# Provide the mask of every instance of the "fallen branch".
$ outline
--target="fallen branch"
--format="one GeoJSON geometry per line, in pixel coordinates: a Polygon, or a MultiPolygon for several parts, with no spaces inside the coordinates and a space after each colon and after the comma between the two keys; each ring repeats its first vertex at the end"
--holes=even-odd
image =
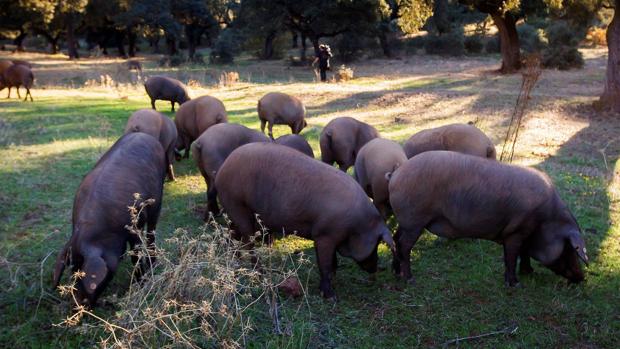
{"type": "Polygon", "coordinates": [[[477,339],[500,334],[511,334],[509,335],[515,334],[518,329],[518,326],[514,326],[508,327],[502,330],[487,333],[479,335],[466,337],[459,337],[455,339],[448,341],[444,343],[443,344],[444,347],[449,345],[452,344],[458,344],[459,342],[468,340],[477,339]]]}

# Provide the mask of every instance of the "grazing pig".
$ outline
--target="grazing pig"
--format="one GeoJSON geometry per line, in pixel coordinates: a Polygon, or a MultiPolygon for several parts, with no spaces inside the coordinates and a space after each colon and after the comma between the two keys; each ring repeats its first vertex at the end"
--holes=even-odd
{"type": "Polygon", "coordinates": [[[401,166],[392,176],[389,183],[390,202],[399,225],[395,238],[397,249],[393,265],[396,272],[406,279],[411,278],[410,263],[410,252],[424,228],[439,236],[450,238],[480,238],[498,242],[504,246],[505,281],[508,286],[517,286],[516,268],[517,258],[521,259],[520,266],[521,272],[531,272],[530,257],[534,258],[557,274],[565,277],[571,282],[579,282],[585,278],[578,259],[587,262],[585,243],[580,233],[580,228],[574,217],[559,195],[551,180],[544,174],[534,169],[505,164],[474,156],[446,151],[429,151],[414,157],[401,166]]]}
{"type": "Polygon", "coordinates": [[[129,71],[134,70],[140,72],[142,72],[142,64],[137,60],[129,60],[126,62],[127,68],[129,71]]]}
{"type": "Polygon", "coordinates": [[[433,150],[448,150],[495,160],[496,158],[496,151],[493,142],[481,131],[473,125],[465,124],[452,124],[421,131],[415,134],[408,139],[403,146],[408,159],[422,152],[433,150]]]}
{"type": "Polygon", "coordinates": [[[137,132],[141,132],[146,133],[159,140],[165,152],[166,160],[166,167],[168,178],[171,182],[175,180],[172,162],[174,157],[175,144],[177,137],[177,130],[173,121],[166,116],[156,111],[148,109],[142,109],[133,113],[128,120],[124,133],[137,132]]]}
{"type": "MultiPolygon", "coordinates": [[[[179,152],[185,148],[185,158],[189,158],[190,145],[195,140],[206,130],[213,125],[220,123],[224,123],[228,122],[227,114],[224,105],[219,99],[209,96],[202,96],[185,103],[180,107],[176,114],[174,121],[179,134],[176,143],[176,151],[179,152]]],[[[180,158],[180,153],[177,157],[180,158]]]]}
{"type": "Polygon", "coordinates": [[[15,65],[22,65],[28,67],[30,69],[32,69],[32,64],[30,62],[23,60],[11,60],[11,62],[15,65]]]}
{"type": "Polygon", "coordinates": [[[391,213],[391,208],[389,203],[388,180],[385,175],[393,172],[407,160],[406,156],[401,146],[397,143],[390,140],[379,138],[375,138],[363,146],[360,150],[355,161],[355,178],[368,195],[373,199],[373,203],[386,221],[391,213]]]}
{"type": "Polygon", "coordinates": [[[22,99],[19,91],[19,87],[22,86],[26,89],[26,95],[23,101],[27,101],[29,95],[32,102],[33,100],[30,89],[32,87],[34,80],[34,76],[31,70],[27,67],[23,65],[19,65],[13,64],[6,69],[0,78],[0,90],[5,89],[3,88],[8,87],[8,94],[7,98],[10,98],[11,87],[15,87],[17,91],[18,98],[22,99]]]}
{"type": "Polygon", "coordinates": [[[365,123],[350,117],[340,117],[330,121],[324,128],[320,136],[320,145],[322,161],[330,165],[336,162],[342,171],[346,172],[348,168],[354,165],[357,154],[363,145],[373,139],[379,137],[379,134],[375,128],[365,123]]]}
{"type": "Polygon", "coordinates": [[[306,110],[302,102],[298,98],[283,93],[275,92],[271,92],[262,97],[259,101],[257,106],[258,114],[261,124],[261,129],[264,134],[265,126],[268,122],[268,133],[270,138],[273,139],[272,128],[274,124],[282,124],[290,126],[291,130],[293,134],[299,134],[304,127],[307,126],[305,119],[306,110]]]}
{"type": "Polygon", "coordinates": [[[277,144],[283,145],[297,150],[313,158],[314,158],[314,154],[312,149],[309,144],[303,136],[292,134],[286,135],[276,138],[274,142],[277,144]]]}
{"type": "MultiPolygon", "coordinates": [[[[144,133],[131,133],[123,136],[106,152],[82,181],[74,199],[71,237],[59,254],[56,261],[53,276],[54,287],[58,286],[65,266],[70,265],[74,273],[80,270],[86,274],[77,282],[77,300],[83,304],[94,306],[99,296],[112,278],[125,251],[128,243],[132,249],[141,243],[139,236],[130,232],[126,227],[132,224],[128,207],[133,205],[135,200],[134,194],[138,193],[143,200],[154,199],[152,203],[142,208],[137,227],[141,230],[146,224],[147,230],[147,246],[150,250],[154,245],[154,234],[160,210],[165,172],[165,153],[160,143],[153,137],[144,133]]],[[[154,259],[147,257],[142,262],[139,274],[146,272],[154,259]]],[[[133,263],[137,264],[138,256],[132,256],[133,263]]]]}
{"type": "Polygon", "coordinates": [[[178,80],[162,76],[154,76],[149,78],[145,83],[145,88],[147,93],[151,100],[152,109],[155,109],[155,100],[166,100],[171,102],[173,112],[175,111],[174,106],[175,102],[181,105],[191,99],[188,94],[185,85],[178,80]]]}
{"type": "Polygon", "coordinates": [[[231,153],[218,172],[215,180],[221,203],[232,222],[236,237],[240,237],[251,248],[250,240],[256,230],[256,213],[267,228],[274,232],[284,232],[313,240],[321,277],[320,289],[324,297],[331,298],[335,296],[331,283],[331,279],[336,268],[336,251],[344,256],[353,258],[366,272],[373,273],[377,270],[377,246],[382,239],[393,248],[393,240],[379,213],[356,182],[349,176],[332,167],[310,158],[293,149],[270,143],[244,145],[231,153]]]}
{"type": "Polygon", "coordinates": [[[221,166],[229,155],[232,152],[237,148],[248,143],[261,142],[269,142],[269,140],[265,135],[241,125],[237,124],[221,123],[208,128],[191,146],[192,155],[199,169],[205,180],[207,187],[207,210],[204,217],[205,221],[209,219],[209,212],[215,214],[219,214],[219,208],[217,202],[217,190],[215,182],[216,175],[221,166]]]}

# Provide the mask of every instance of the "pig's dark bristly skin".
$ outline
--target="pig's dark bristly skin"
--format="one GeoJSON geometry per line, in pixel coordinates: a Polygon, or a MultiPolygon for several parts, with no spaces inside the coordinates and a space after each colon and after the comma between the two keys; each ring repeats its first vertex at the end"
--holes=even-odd
{"type": "Polygon", "coordinates": [[[252,249],[251,241],[256,227],[255,213],[259,216],[264,225],[273,232],[284,232],[313,240],[321,276],[320,289],[324,297],[331,298],[335,296],[331,283],[336,267],[336,250],[342,255],[352,258],[365,270],[373,274],[377,268],[377,246],[382,238],[393,248],[393,242],[389,231],[375,207],[371,203],[361,188],[351,177],[332,167],[313,159],[291,148],[271,143],[255,143],[240,147],[231,154],[219,170],[215,180],[222,206],[233,223],[235,234],[252,249]]]}
{"type": "Polygon", "coordinates": [[[179,81],[178,80],[162,76],[152,76],[145,83],[145,88],[147,93],[151,100],[151,106],[155,111],[155,100],[163,100],[170,101],[172,107],[171,111],[174,112],[174,108],[175,102],[181,105],[191,99],[184,84],[179,81]]]}
{"type": "Polygon", "coordinates": [[[149,109],[142,109],[135,112],[130,116],[125,129],[125,133],[136,132],[142,132],[150,135],[159,140],[165,152],[166,158],[166,168],[169,181],[175,181],[173,166],[173,160],[175,156],[175,145],[177,138],[177,130],[173,121],[166,116],[156,111],[149,109]]]}
{"type": "Polygon", "coordinates": [[[496,158],[496,151],[493,142],[480,130],[473,125],[465,124],[450,124],[435,128],[421,131],[415,134],[408,139],[403,146],[408,159],[423,152],[435,150],[442,150],[453,151],[495,160],[496,158]]]}
{"type": "MultiPolygon", "coordinates": [[[[140,242],[139,237],[129,232],[126,227],[132,225],[128,209],[134,202],[134,193],[139,193],[143,200],[154,199],[153,203],[145,207],[139,219],[138,227],[142,229],[146,224],[147,230],[147,247],[152,248],[154,244],[154,234],[160,210],[165,172],[165,155],[161,144],[151,136],[140,132],[127,134],[120,138],[85,177],[79,187],[74,200],[71,237],[58,256],[53,277],[54,287],[58,286],[65,266],[70,263],[73,272],[80,270],[86,274],[77,284],[77,298],[81,303],[93,306],[116,270],[121,257],[125,252],[127,243],[132,249],[140,242]]],[[[143,273],[149,269],[154,257],[144,259],[139,272],[143,273]]],[[[132,255],[132,261],[136,264],[138,258],[132,255]]]]}
{"type": "Polygon", "coordinates": [[[15,87],[17,91],[18,98],[22,99],[19,91],[19,87],[23,86],[26,90],[26,94],[24,100],[27,101],[29,95],[32,102],[33,98],[30,89],[32,88],[34,81],[34,76],[31,70],[27,66],[19,64],[14,64],[9,66],[0,76],[0,90],[5,89],[3,88],[8,87],[8,94],[7,98],[10,98],[11,88],[15,87]]]}
{"type": "Polygon", "coordinates": [[[283,145],[297,150],[313,158],[314,158],[314,154],[311,147],[304,137],[296,134],[292,134],[290,135],[285,135],[277,138],[274,142],[277,144],[283,145]]]}
{"type": "Polygon", "coordinates": [[[301,101],[297,98],[283,93],[275,92],[271,92],[262,97],[259,101],[257,107],[258,116],[261,122],[261,131],[265,133],[265,127],[268,123],[268,131],[269,137],[273,140],[272,126],[278,124],[287,125],[290,127],[293,134],[299,134],[307,124],[305,120],[306,109],[301,101]]]}
{"type": "Polygon", "coordinates": [[[339,117],[329,122],[322,131],[320,137],[321,160],[331,166],[335,161],[342,171],[346,172],[348,168],[354,165],[357,154],[362,147],[371,140],[380,136],[375,128],[365,123],[350,117],[339,117]]]}
{"type": "Polygon", "coordinates": [[[268,142],[271,140],[261,133],[238,124],[221,123],[208,128],[191,146],[192,155],[207,185],[207,210],[204,217],[206,222],[209,217],[209,213],[219,214],[219,208],[217,202],[217,187],[215,183],[216,174],[226,159],[234,150],[243,145],[256,142],[268,142]]]}
{"type": "Polygon", "coordinates": [[[368,195],[373,199],[373,203],[386,221],[391,214],[391,207],[389,201],[388,180],[385,176],[392,173],[401,165],[408,160],[401,146],[397,143],[390,140],[379,138],[375,138],[364,145],[360,150],[355,161],[354,170],[355,178],[368,195]]]}
{"type": "Polygon", "coordinates": [[[558,194],[550,179],[542,173],[533,169],[504,164],[478,157],[445,151],[430,151],[415,156],[400,167],[392,176],[389,183],[390,202],[399,225],[395,238],[397,250],[393,264],[394,270],[406,279],[412,278],[410,267],[410,252],[424,228],[437,235],[450,238],[480,238],[494,241],[504,245],[505,281],[509,286],[517,285],[516,269],[517,257],[521,257],[521,272],[531,272],[529,257],[534,258],[571,282],[580,282],[585,278],[578,260],[587,261],[585,245],[577,222],[558,194]]]}
{"type": "Polygon", "coordinates": [[[177,112],[174,121],[178,131],[178,138],[176,144],[176,149],[179,155],[177,159],[180,159],[180,151],[185,150],[184,158],[189,158],[190,147],[191,143],[195,140],[206,130],[215,124],[228,122],[227,114],[224,105],[219,99],[209,96],[202,96],[184,103],[177,112]]]}

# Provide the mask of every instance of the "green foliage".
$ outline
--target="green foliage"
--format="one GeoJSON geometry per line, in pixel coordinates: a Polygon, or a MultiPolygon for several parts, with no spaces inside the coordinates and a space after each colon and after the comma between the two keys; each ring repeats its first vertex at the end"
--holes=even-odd
{"type": "Polygon", "coordinates": [[[222,64],[229,64],[233,62],[236,54],[238,53],[239,47],[237,34],[235,33],[233,29],[227,29],[222,31],[218,38],[213,47],[210,55],[210,59],[211,63],[222,64]]]}
{"type": "Polygon", "coordinates": [[[542,62],[543,66],[550,68],[557,68],[561,70],[565,70],[573,68],[582,68],[585,63],[581,54],[578,50],[579,39],[581,36],[578,30],[565,21],[557,21],[546,28],[546,35],[548,39],[548,46],[543,52],[543,57],[542,62]]]}
{"type": "Polygon", "coordinates": [[[520,47],[522,51],[529,53],[541,51],[545,45],[543,35],[543,31],[534,27],[534,26],[527,24],[523,24],[517,27],[517,31],[519,36],[520,47]]]}
{"type": "Polygon", "coordinates": [[[467,52],[468,53],[472,54],[476,54],[481,53],[484,47],[484,44],[482,36],[478,35],[473,35],[465,37],[464,43],[464,47],[467,52]]]}
{"type": "Polygon", "coordinates": [[[464,41],[464,36],[462,31],[454,30],[452,32],[442,35],[430,35],[426,38],[424,47],[427,54],[434,54],[446,56],[462,56],[465,50],[464,41]]]}
{"type": "Polygon", "coordinates": [[[399,27],[406,33],[416,33],[433,13],[432,1],[428,0],[397,0],[400,9],[398,23],[399,27]]]}

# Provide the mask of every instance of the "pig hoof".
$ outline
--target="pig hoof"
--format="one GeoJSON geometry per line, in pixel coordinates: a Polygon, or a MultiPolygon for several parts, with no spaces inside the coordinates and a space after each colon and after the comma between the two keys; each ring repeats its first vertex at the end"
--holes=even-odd
{"type": "Polygon", "coordinates": [[[520,274],[525,275],[531,274],[535,271],[534,270],[532,267],[521,267],[519,271],[520,274]]]}

